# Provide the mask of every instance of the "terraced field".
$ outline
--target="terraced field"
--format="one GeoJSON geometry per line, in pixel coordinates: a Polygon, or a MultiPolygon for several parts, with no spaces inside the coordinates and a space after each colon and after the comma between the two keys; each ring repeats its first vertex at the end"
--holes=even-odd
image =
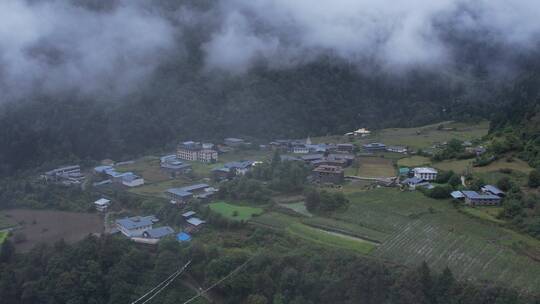
{"type": "Polygon", "coordinates": [[[489,124],[486,120],[477,124],[470,124],[451,122],[440,123],[436,124],[413,128],[395,128],[385,129],[375,133],[370,138],[362,139],[358,142],[363,143],[367,141],[379,141],[389,145],[403,145],[408,146],[413,149],[417,149],[430,147],[437,143],[440,143],[454,138],[458,138],[462,140],[471,140],[480,138],[487,134],[489,128],[489,124]],[[453,130],[439,130],[438,126],[442,124],[447,128],[451,128],[453,130]]]}
{"type": "Polygon", "coordinates": [[[448,266],[459,279],[487,280],[505,284],[526,291],[540,292],[540,263],[527,256],[524,252],[540,253],[540,241],[503,228],[498,223],[494,223],[461,213],[451,205],[450,200],[437,200],[431,199],[418,192],[404,192],[391,188],[382,188],[373,190],[346,193],[351,202],[347,211],[334,214],[327,217],[316,216],[310,217],[294,217],[274,212],[265,213],[251,221],[264,226],[286,231],[297,237],[323,245],[348,249],[391,262],[414,267],[425,261],[435,270],[441,270],[448,266]],[[326,234],[314,236],[321,233],[336,232],[342,236],[348,236],[370,242],[374,247],[368,250],[362,250],[360,245],[345,237],[330,240],[326,234]]]}
{"type": "MultiPolygon", "coordinates": [[[[379,189],[366,192],[361,192],[349,195],[352,202],[351,206],[347,212],[335,215],[335,218],[349,223],[366,226],[371,229],[383,232],[389,235],[373,253],[374,256],[406,265],[415,266],[425,261],[432,267],[440,270],[447,266],[461,279],[493,280],[531,291],[540,291],[540,263],[515,251],[514,247],[522,243],[516,235],[494,224],[482,222],[461,214],[446,201],[430,199],[417,192],[402,192],[392,189],[379,189]]],[[[523,236],[534,250],[540,250],[540,242],[523,236]]]]}

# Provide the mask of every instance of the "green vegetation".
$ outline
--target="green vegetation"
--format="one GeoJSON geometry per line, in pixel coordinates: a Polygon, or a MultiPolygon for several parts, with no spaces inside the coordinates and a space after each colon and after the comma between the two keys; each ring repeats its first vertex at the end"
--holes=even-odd
{"type": "Polygon", "coordinates": [[[463,210],[466,213],[484,220],[490,221],[499,224],[504,224],[507,222],[505,221],[497,218],[497,217],[503,209],[502,208],[494,207],[464,207],[463,210]]]}
{"type": "MultiPolygon", "coordinates": [[[[515,251],[513,246],[518,240],[514,234],[502,228],[467,217],[460,213],[450,204],[450,200],[442,201],[429,198],[418,192],[400,192],[393,189],[379,189],[349,194],[350,205],[347,211],[331,215],[334,219],[378,231],[389,235],[372,255],[408,265],[417,265],[422,261],[427,261],[431,267],[441,270],[448,265],[461,278],[471,278],[481,280],[499,280],[514,287],[532,291],[537,289],[540,282],[537,274],[540,270],[540,263],[531,261],[528,257],[515,251]]],[[[540,242],[529,238],[533,248],[540,249],[540,242]]]]}
{"type": "Polygon", "coordinates": [[[9,234],[9,232],[7,231],[0,231],[0,244],[2,244],[7,238],[9,234]]]}
{"type": "Polygon", "coordinates": [[[292,210],[297,213],[308,217],[312,217],[314,215],[307,210],[305,202],[297,202],[295,203],[286,203],[278,204],[282,207],[292,210]]]}
{"type": "Polygon", "coordinates": [[[430,158],[422,156],[414,155],[416,156],[410,156],[402,158],[397,161],[397,165],[400,167],[416,167],[423,166],[431,164],[431,162],[430,158]]]}
{"type": "Polygon", "coordinates": [[[166,181],[170,179],[169,175],[160,170],[160,159],[157,157],[143,157],[145,158],[138,159],[133,163],[120,166],[116,166],[115,169],[120,172],[126,172],[130,171],[135,173],[141,176],[145,179],[145,183],[154,183],[159,182],[166,181]]]}
{"type": "Polygon", "coordinates": [[[344,194],[340,192],[331,192],[323,190],[309,189],[306,194],[306,198],[305,205],[308,211],[312,213],[323,213],[332,212],[338,210],[344,210],[349,203],[344,194]]]}
{"type": "Polygon", "coordinates": [[[355,251],[364,254],[368,254],[376,248],[375,244],[369,241],[363,240],[359,238],[315,228],[300,224],[293,224],[288,227],[287,231],[296,236],[323,245],[355,251]]]}
{"type": "Polygon", "coordinates": [[[359,165],[358,172],[358,176],[373,178],[385,177],[389,177],[396,176],[396,171],[393,165],[392,160],[380,157],[360,157],[358,160],[359,165]]]}
{"type": "Polygon", "coordinates": [[[259,215],[263,213],[263,209],[259,208],[245,206],[235,205],[224,202],[217,202],[209,204],[209,208],[214,212],[216,212],[229,219],[240,221],[246,221],[250,219],[254,216],[259,215]]]}
{"type": "Polygon", "coordinates": [[[481,138],[488,134],[489,126],[489,122],[483,121],[476,124],[453,122],[447,122],[419,127],[409,128],[394,128],[384,129],[374,134],[368,141],[379,141],[389,145],[399,145],[408,146],[414,150],[428,148],[434,145],[457,138],[464,140],[472,140],[481,138]],[[441,124],[449,130],[440,129],[441,124]]]}

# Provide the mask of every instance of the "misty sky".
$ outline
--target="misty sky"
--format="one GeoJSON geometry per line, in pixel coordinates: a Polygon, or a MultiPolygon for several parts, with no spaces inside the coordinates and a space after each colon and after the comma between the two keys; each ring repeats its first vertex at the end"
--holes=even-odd
{"type": "Polygon", "coordinates": [[[206,70],[218,69],[241,74],[261,60],[276,69],[309,63],[322,55],[330,55],[358,65],[367,60],[376,62],[386,68],[398,71],[413,66],[432,66],[443,65],[454,60],[440,37],[440,24],[450,24],[453,29],[464,33],[482,30],[489,34],[485,39],[494,39],[505,45],[521,49],[535,47],[540,33],[540,0],[483,0],[473,1],[451,0],[337,0],[327,1],[297,0],[216,0],[215,6],[206,12],[183,8],[164,16],[163,11],[149,7],[148,2],[135,0],[118,0],[107,10],[95,10],[75,5],[73,0],[1,0],[0,5],[0,87],[4,93],[2,99],[16,98],[37,90],[52,92],[71,90],[90,95],[104,93],[125,94],[142,82],[169,56],[176,56],[182,61],[182,38],[183,26],[197,26],[210,31],[199,48],[203,53],[206,70]]]}

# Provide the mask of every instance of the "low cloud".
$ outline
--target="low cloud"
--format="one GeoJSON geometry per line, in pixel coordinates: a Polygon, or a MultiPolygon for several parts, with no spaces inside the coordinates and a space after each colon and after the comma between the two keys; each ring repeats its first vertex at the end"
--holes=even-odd
{"type": "Polygon", "coordinates": [[[174,48],[174,30],[166,20],[158,16],[135,1],[117,1],[107,9],[99,10],[77,5],[73,2],[56,0],[44,1],[2,0],[0,4],[0,86],[3,92],[3,99],[11,99],[26,96],[38,90],[52,94],[71,90],[87,95],[114,94],[125,94],[149,75],[160,62],[165,52],[174,48]]]}
{"type": "Polygon", "coordinates": [[[222,0],[219,7],[223,21],[221,27],[203,47],[206,54],[208,67],[240,72],[244,71],[255,62],[264,61],[270,66],[278,67],[309,62],[323,55],[330,55],[361,66],[363,62],[369,61],[392,70],[399,70],[417,66],[441,66],[453,60],[445,41],[441,40],[441,21],[447,22],[453,29],[464,33],[480,31],[491,34],[479,39],[496,39],[501,43],[521,48],[527,48],[536,43],[540,29],[537,17],[540,12],[540,2],[533,0],[518,0],[510,2],[503,0],[482,0],[473,2],[461,0],[382,0],[378,1],[364,0],[335,0],[331,1],[289,0],[222,0]]]}

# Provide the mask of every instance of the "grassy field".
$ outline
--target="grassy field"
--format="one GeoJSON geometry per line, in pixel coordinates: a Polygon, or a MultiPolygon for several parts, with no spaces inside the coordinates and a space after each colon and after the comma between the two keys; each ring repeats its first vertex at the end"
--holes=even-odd
{"type": "Polygon", "coordinates": [[[235,205],[224,202],[217,202],[209,204],[209,208],[213,211],[220,214],[229,219],[240,221],[246,221],[252,218],[253,216],[263,214],[264,210],[260,208],[244,206],[235,205]]]}
{"type": "Polygon", "coordinates": [[[384,158],[378,157],[360,157],[358,161],[359,163],[358,176],[367,177],[389,177],[396,176],[396,171],[393,165],[392,160],[384,158]]]}
{"type": "Polygon", "coordinates": [[[450,122],[441,123],[413,128],[396,128],[386,129],[376,132],[369,137],[360,139],[359,143],[378,141],[382,142],[388,145],[401,145],[408,146],[414,150],[430,147],[437,143],[440,143],[454,138],[458,138],[462,140],[471,140],[480,138],[487,134],[489,128],[489,124],[486,120],[477,124],[469,124],[450,122]],[[456,129],[451,131],[438,130],[437,128],[442,123],[445,127],[456,129]]]}
{"type": "Polygon", "coordinates": [[[470,207],[466,207],[462,209],[466,213],[479,218],[485,220],[500,224],[504,224],[506,222],[503,220],[499,219],[496,217],[502,209],[502,207],[476,207],[474,208],[470,207]]]}
{"type": "Polygon", "coordinates": [[[7,239],[8,235],[8,231],[0,231],[0,244],[1,244],[7,239]]]}
{"type": "Polygon", "coordinates": [[[152,183],[165,181],[170,179],[169,175],[168,175],[160,170],[160,159],[157,157],[148,156],[137,160],[133,164],[129,164],[115,167],[116,170],[120,172],[126,172],[131,171],[143,177],[146,183],[152,183]]]}
{"type": "Polygon", "coordinates": [[[500,159],[486,166],[473,168],[473,172],[477,172],[480,173],[484,172],[497,171],[501,169],[510,169],[527,174],[534,169],[528,165],[525,161],[515,158],[514,157],[513,161],[509,162],[505,159],[500,159]]]}
{"type": "Polygon", "coordinates": [[[467,171],[468,170],[473,170],[472,163],[473,160],[469,159],[464,159],[466,160],[447,160],[435,163],[433,163],[433,167],[444,171],[448,171],[452,170],[456,173],[461,174],[467,171]]]}
{"type": "Polygon", "coordinates": [[[363,254],[367,254],[373,251],[376,247],[375,243],[355,237],[333,232],[311,227],[302,224],[297,223],[290,225],[286,230],[293,235],[325,246],[330,246],[355,251],[363,254]]]}
{"type": "Polygon", "coordinates": [[[305,202],[298,202],[294,203],[289,203],[285,204],[285,203],[279,205],[285,208],[287,208],[301,215],[308,216],[306,217],[311,217],[313,216],[307,209],[305,205],[305,202]]]}
{"type": "Polygon", "coordinates": [[[420,156],[416,156],[418,155],[414,156],[411,156],[399,159],[397,163],[399,167],[416,167],[426,165],[430,165],[431,161],[428,157],[420,156]]]}

